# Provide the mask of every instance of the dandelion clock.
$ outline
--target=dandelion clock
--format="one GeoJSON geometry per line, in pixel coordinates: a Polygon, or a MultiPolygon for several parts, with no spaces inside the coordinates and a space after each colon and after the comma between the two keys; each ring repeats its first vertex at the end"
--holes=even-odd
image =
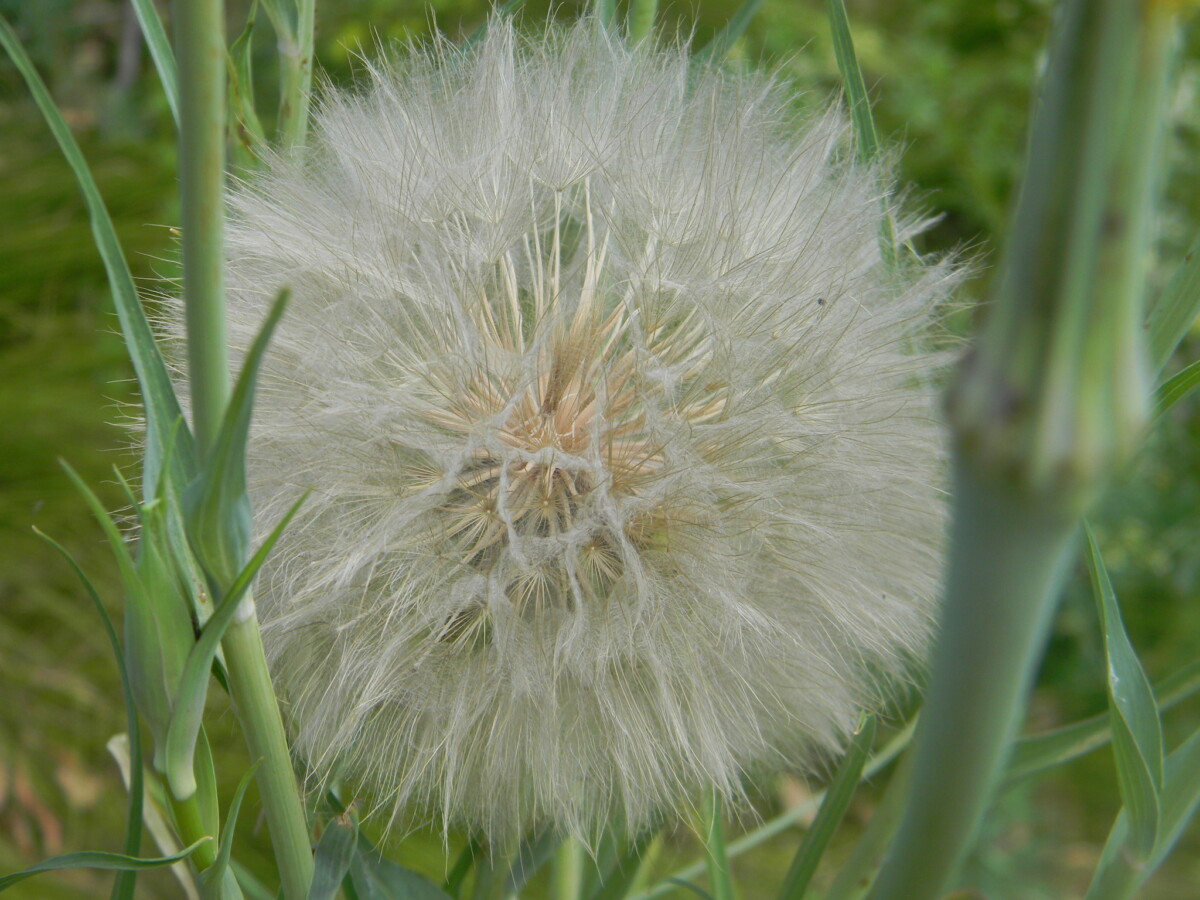
{"type": "Polygon", "coordinates": [[[611,822],[633,831],[660,816],[689,810],[708,784],[736,802],[747,772],[809,768],[827,762],[892,680],[905,674],[928,643],[940,569],[944,454],[929,377],[941,359],[923,349],[932,310],[954,276],[945,266],[885,266],[878,243],[888,195],[877,174],[852,162],[844,114],[798,115],[788,88],[762,75],[730,74],[692,64],[685,50],[624,45],[588,20],[524,42],[499,19],[472,49],[411,50],[375,68],[358,92],[328,91],[314,117],[312,144],[303,160],[271,159],[231,196],[227,274],[231,340],[244,350],[280,288],[293,298],[262,370],[249,463],[252,498],[264,529],[311,490],[257,589],[265,642],[296,750],[314,784],[342,778],[391,821],[433,820],[501,842],[547,823],[590,842],[611,822]]]}

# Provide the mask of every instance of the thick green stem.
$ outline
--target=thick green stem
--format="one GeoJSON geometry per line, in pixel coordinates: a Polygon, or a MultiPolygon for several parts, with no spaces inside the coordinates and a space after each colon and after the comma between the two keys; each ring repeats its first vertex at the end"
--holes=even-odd
{"type": "Polygon", "coordinates": [[[223,240],[225,143],[225,48],[222,0],[178,0],[174,5],[175,40],[180,90],[180,130],[179,153],[182,215],[182,246],[190,383],[197,448],[202,459],[215,441],[229,394],[229,379],[223,284],[223,240]]]}
{"type": "Polygon", "coordinates": [[[583,891],[585,856],[584,848],[577,839],[569,836],[561,841],[555,853],[552,866],[552,876],[555,900],[581,900],[583,891]]]}
{"type": "Polygon", "coordinates": [[[222,643],[227,663],[231,693],[251,756],[261,761],[256,775],[286,900],[306,900],[314,867],[309,830],[299,794],[282,721],[266,664],[257,618],[251,615],[229,626],[222,643]]]}
{"type": "Polygon", "coordinates": [[[917,734],[909,798],[899,836],[870,896],[879,900],[921,900],[940,896],[965,855],[1022,717],[1024,701],[1063,575],[1074,549],[1075,519],[1051,504],[1032,502],[1005,484],[992,481],[959,462],[955,506],[955,539],[947,587],[948,603],[933,665],[933,680],[917,734]]]}
{"type": "Polygon", "coordinates": [[[216,860],[218,848],[217,836],[204,826],[198,798],[196,793],[184,800],[175,799],[168,791],[172,806],[172,810],[178,835],[182,843],[187,846],[206,836],[213,839],[200,845],[189,858],[197,871],[203,871],[212,865],[216,860]]]}

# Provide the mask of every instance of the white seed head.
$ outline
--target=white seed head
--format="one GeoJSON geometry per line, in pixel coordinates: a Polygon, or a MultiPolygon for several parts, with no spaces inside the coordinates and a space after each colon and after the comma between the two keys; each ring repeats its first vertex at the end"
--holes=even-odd
{"type": "Polygon", "coordinates": [[[735,76],[690,65],[685,51],[624,46],[587,21],[523,43],[505,21],[493,21],[487,38],[466,54],[441,45],[376,69],[362,93],[329,92],[316,115],[311,153],[301,165],[276,159],[231,198],[229,296],[233,344],[244,349],[281,286],[293,295],[262,375],[250,455],[252,497],[265,530],[307,489],[313,492],[258,588],[266,644],[298,752],[315,781],[343,776],[404,822],[430,816],[502,842],[547,821],[589,840],[612,819],[632,829],[688,805],[706,782],[736,800],[748,770],[819,765],[926,645],[938,583],[943,516],[941,439],[927,377],[941,359],[920,349],[932,307],[955,276],[945,265],[888,273],[877,246],[885,192],[876,174],[851,163],[844,115],[797,116],[788,88],[760,75],[735,76]]]}

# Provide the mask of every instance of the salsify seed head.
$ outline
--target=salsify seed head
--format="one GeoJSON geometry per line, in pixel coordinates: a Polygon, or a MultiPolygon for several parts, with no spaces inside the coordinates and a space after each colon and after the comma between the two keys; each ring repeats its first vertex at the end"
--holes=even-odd
{"type": "Polygon", "coordinates": [[[229,226],[230,327],[235,346],[245,348],[279,288],[289,286],[293,300],[263,369],[250,452],[252,499],[265,530],[307,489],[313,491],[258,588],[264,636],[297,751],[316,782],[343,777],[401,822],[431,816],[502,842],[547,822],[590,841],[611,821],[633,830],[662,814],[685,811],[706,783],[737,800],[747,771],[820,765],[925,646],[938,582],[943,521],[941,440],[928,379],[941,358],[922,349],[932,309],[955,276],[946,265],[887,271],[877,248],[886,191],[877,174],[850,162],[848,127],[839,110],[801,117],[785,84],[693,66],[684,50],[625,46],[588,20],[523,42],[502,19],[474,49],[411,49],[356,93],[329,91],[315,116],[313,144],[303,163],[275,159],[233,193],[229,226]]]}

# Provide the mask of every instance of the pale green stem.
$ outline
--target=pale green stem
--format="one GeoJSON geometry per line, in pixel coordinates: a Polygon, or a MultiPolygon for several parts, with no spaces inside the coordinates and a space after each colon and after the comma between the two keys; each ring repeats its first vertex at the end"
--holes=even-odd
{"type": "Polygon", "coordinates": [[[556,850],[552,866],[554,893],[555,900],[582,900],[582,891],[585,860],[585,850],[577,839],[569,836],[563,839],[556,850]]]}
{"type": "Polygon", "coordinates": [[[256,776],[286,900],[306,900],[314,867],[309,829],[299,794],[281,717],[267,668],[257,618],[251,615],[230,625],[222,641],[234,704],[252,759],[261,760],[256,776]]]}
{"type": "Polygon", "coordinates": [[[202,460],[214,443],[230,393],[223,285],[223,242],[225,142],[225,51],[222,0],[175,0],[173,17],[180,92],[180,129],[179,152],[182,220],[182,248],[190,383],[196,444],[202,460]]]}
{"type": "Polygon", "coordinates": [[[169,790],[165,793],[170,799],[175,825],[182,844],[187,846],[206,836],[211,837],[211,840],[197,847],[190,858],[197,871],[202,871],[212,865],[216,860],[218,848],[217,836],[204,827],[197,792],[183,800],[176,799],[169,790]]]}
{"type": "Polygon", "coordinates": [[[1073,555],[1076,521],[1050,504],[1044,507],[1027,503],[1007,486],[993,484],[960,462],[956,479],[955,536],[947,588],[948,602],[933,664],[933,679],[917,733],[910,796],[900,833],[870,897],[894,900],[924,900],[939,896],[958,867],[974,833],[1023,712],[1023,704],[1066,565],[1073,555]]]}
{"type": "Polygon", "coordinates": [[[709,880],[710,892],[714,900],[734,900],[734,893],[724,833],[723,812],[723,805],[719,794],[715,788],[709,789],[704,808],[704,839],[706,847],[705,858],[709,880]]]}
{"type": "MultiPolygon", "coordinates": [[[[230,394],[223,285],[223,218],[226,56],[222,0],[177,0],[174,6],[175,38],[180,87],[180,176],[182,196],[183,257],[190,382],[198,453],[202,463],[214,444],[230,394]]],[[[309,836],[275,696],[272,688],[251,599],[242,600],[249,615],[231,624],[223,640],[232,696],[252,757],[262,760],[257,776],[287,900],[306,900],[313,867],[309,836]]]]}
{"type": "Polygon", "coordinates": [[[633,0],[630,11],[629,26],[629,38],[632,43],[636,43],[651,35],[653,31],[658,8],[658,0],[633,0]]]}

